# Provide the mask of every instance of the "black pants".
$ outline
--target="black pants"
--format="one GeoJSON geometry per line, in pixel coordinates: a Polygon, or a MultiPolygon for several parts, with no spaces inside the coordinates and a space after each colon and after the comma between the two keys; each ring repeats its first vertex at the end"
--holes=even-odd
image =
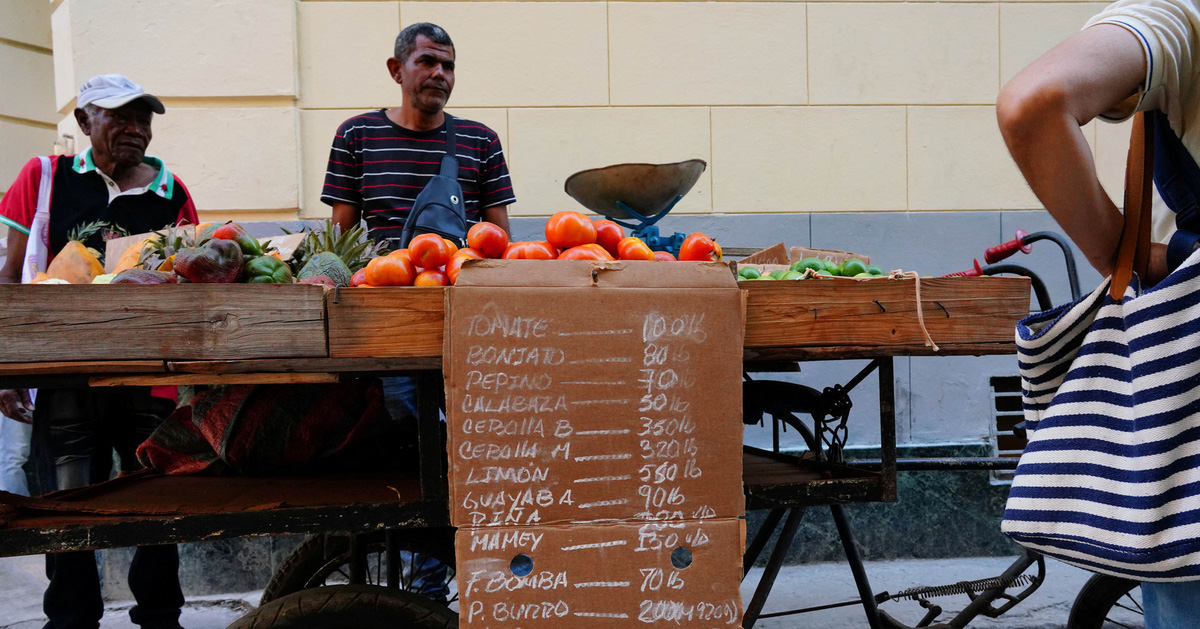
{"type": "MultiPolygon", "coordinates": [[[[58,489],[69,489],[107,480],[112,472],[113,451],[118,454],[122,472],[139,469],[135,450],[175,407],[171,401],[151,397],[149,388],[125,387],[108,389],[40,389],[36,403],[34,438],[51,470],[58,489]]],[[[46,555],[46,570],[50,583],[44,597],[44,611],[49,620],[44,629],[96,629],[103,614],[103,605],[94,551],[78,551],[46,555]]],[[[130,620],[146,629],[172,629],[176,627],[184,600],[178,580],[178,554],[175,545],[138,547],[130,566],[128,583],[137,603],[130,611],[130,620]]]]}

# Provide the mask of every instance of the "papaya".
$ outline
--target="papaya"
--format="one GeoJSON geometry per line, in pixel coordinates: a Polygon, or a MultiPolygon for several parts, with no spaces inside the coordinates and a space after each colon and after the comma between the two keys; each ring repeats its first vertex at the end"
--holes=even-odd
{"type": "Polygon", "coordinates": [[[148,245],[150,241],[150,236],[128,247],[120,256],[113,267],[113,273],[117,273],[137,266],[142,252],[148,245]]]}
{"type": "Polygon", "coordinates": [[[61,279],[73,284],[89,284],[95,276],[103,274],[104,270],[97,258],[90,253],[85,245],[78,241],[69,241],[58,253],[48,267],[46,272],[52,278],[61,279]]]}
{"type": "Polygon", "coordinates": [[[333,252],[325,251],[312,256],[296,276],[301,280],[310,277],[320,275],[328,276],[337,286],[344,287],[349,286],[353,275],[349,268],[339,256],[333,252]]]}

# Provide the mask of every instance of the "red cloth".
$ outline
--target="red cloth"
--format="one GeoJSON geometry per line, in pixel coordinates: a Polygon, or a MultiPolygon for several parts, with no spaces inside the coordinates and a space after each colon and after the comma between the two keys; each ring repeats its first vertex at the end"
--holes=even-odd
{"type": "Polygon", "coordinates": [[[261,474],[301,469],[311,463],[333,457],[386,431],[391,422],[384,407],[381,388],[377,379],[356,379],[334,384],[312,385],[236,385],[215,387],[198,394],[190,405],[177,410],[137,450],[138,459],[146,466],[177,475],[192,474],[207,470],[217,472],[230,471],[261,474]]]}

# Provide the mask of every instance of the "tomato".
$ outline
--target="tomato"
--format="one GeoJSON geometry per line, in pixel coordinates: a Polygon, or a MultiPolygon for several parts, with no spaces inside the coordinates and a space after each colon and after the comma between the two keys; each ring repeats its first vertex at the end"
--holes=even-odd
{"type": "Polygon", "coordinates": [[[653,253],[655,261],[676,261],[676,257],[672,254],[668,252],[664,251],[654,251],[653,253]]]}
{"type": "Polygon", "coordinates": [[[509,238],[507,233],[497,225],[487,222],[480,222],[470,228],[467,235],[467,242],[469,247],[478,251],[487,258],[501,258],[509,242],[509,238]]]}
{"type": "Polygon", "coordinates": [[[451,284],[455,284],[462,265],[467,259],[481,259],[484,257],[472,248],[466,248],[460,250],[452,256],[445,269],[448,278],[451,284]]]}
{"type": "Polygon", "coordinates": [[[409,243],[409,256],[417,266],[427,269],[433,269],[443,265],[447,262],[451,254],[444,238],[436,234],[429,233],[416,236],[409,243]]]}
{"type": "Polygon", "coordinates": [[[615,257],[619,257],[619,242],[625,237],[622,227],[618,224],[610,220],[602,219],[598,219],[593,222],[597,232],[596,243],[603,247],[608,252],[615,257]]]}
{"type": "Polygon", "coordinates": [[[563,249],[567,249],[581,245],[595,243],[597,238],[596,226],[588,217],[579,212],[569,211],[563,211],[555,214],[548,220],[545,229],[546,239],[555,246],[563,249]]]}
{"type": "Polygon", "coordinates": [[[453,242],[448,239],[443,238],[450,252],[450,258],[458,251],[459,251],[459,247],[453,242]]]}
{"type": "Polygon", "coordinates": [[[524,252],[525,248],[529,243],[525,241],[521,241],[519,242],[509,243],[505,249],[501,257],[503,259],[524,259],[524,252]]]}
{"type": "Polygon", "coordinates": [[[353,274],[350,284],[353,287],[362,285],[366,283],[366,268],[364,267],[353,274]]]}
{"type": "Polygon", "coordinates": [[[622,239],[619,244],[619,259],[624,260],[646,260],[651,261],[655,259],[654,254],[649,247],[641,239],[631,236],[622,239]]]}
{"type": "Polygon", "coordinates": [[[451,284],[447,274],[440,270],[434,269],[426,269],[417,274],[413,282],[413,286],[446,286],[451,284]]]}
{"type": "Polygon", "coordinates": [[[366,267],[364,278],[367,284],[374,286],[411,286],[417,274],[416,268],[406,255],[387,255],[373,258],[366,267]]]}
{"type": "Polygon", "coordinates": [[[682,261],[721,261],[721,252],[719,246],[710,238],[701,232],[694,232],[685,238],[680,248],[678,259],[682,261]]]}
{"type": "Polygon", "coordinates": [[[543,241],[527,242],[521,255],[523,259],[554,260],[558,258],[559,250],[548,242],[543,241]]]}
{"type": "Polygon", "coordinates": [[[604,248],[597,244],[589,243],[564,250],[558,257],[559,260],[593,260],[610,261],[614,259],[604,248]]]}
{"type": "Polygon", "coordinates": [[[401,249],[389,252],[388,256],[389,255],[396,256],[402,256],[408,258],[411,262],[411,258],[410,254],[409,249],[405,248],[406,249],[401,249]]]}

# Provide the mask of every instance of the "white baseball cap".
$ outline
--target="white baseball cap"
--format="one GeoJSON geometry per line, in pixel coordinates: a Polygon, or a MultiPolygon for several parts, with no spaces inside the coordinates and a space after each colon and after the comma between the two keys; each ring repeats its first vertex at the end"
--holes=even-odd
{"type": "Polygon", "coordinates": [[[108,109],[115,109],[139,99],[143,100],[157,114],[165,114],[165,107],[157,97],[144,92],[143,88],[126,77],[119,74],[96,75],[86,82],[80,89],[76,105],[81,108],[89,104],[108,109]]]}

